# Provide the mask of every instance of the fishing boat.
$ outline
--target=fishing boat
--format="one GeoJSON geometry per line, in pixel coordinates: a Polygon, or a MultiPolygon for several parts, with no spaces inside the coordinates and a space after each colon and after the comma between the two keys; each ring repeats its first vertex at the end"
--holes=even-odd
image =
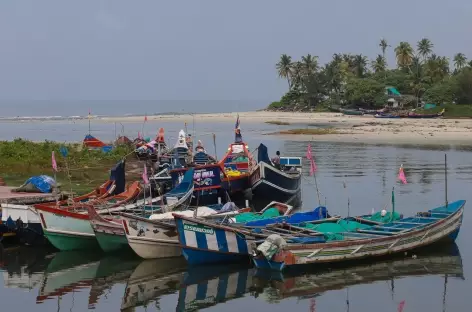
{"type": "Polygon", "coordinates": [[[364,112],[359,110],[349,109],[340,109],[341,112],[345,115],[364,115],[364,112]]]}
{"type": "Polygon", "coordinates": [[[374,117],[377,118],[401,118],[401,116],[399,115],[384,113],[380,113],[382,114],[375,114],[374,117]]]}
{"type": "Polygon", "coordinates": [[[465,200],[459,200],[440,207],[421,212],[413,216],[396,221],[375,225],[359,227],[354,231],[333,233],[313,233],[319,242],[311,243],[305,243],[287,242],[278,235],[270,238],[253,250],[252,258],[257,268],[261,268],[281,271],[285,268],[297,265],[305,265],[319,263],[328,263],[350,261],[366,258],[372,258],[409,251],[443,241],[455,241],[458,234],[462,221],[465,200]],[[269,245],[272,251],[267,252],[269,245]]]}
{"type": "Polygon", "coordinates": [[[438,113],[432,114],[420,114],[413,112],[409,112],[407,116],[409,118],[437,118],[442,117],[445,111],[445,109],[444,109],[438,113]]]}
{"type": "Polygon", "coordinates": [[[108,152],[113,149],[113,145],[106,144],[100,140],[96,138],[90,134],[86,135],[83,141],[83,145],[90,150],[101,150],[104,152],[108,152]]]}
{"type": "Polygon", "coordinates": [[[181,256],[181,249],[178,238],[174,218],[175,214],[193,216],[189,218],[229,218],[241,213],[247,212],[249,208],[227,211],[222,210],[220,211],[206,207],[197,207],[197,209],[181,211],[173,213],[168,213],[152,215],[148,218],[136,215],[132,215],[127,213],[120,213],[127,240],[129,245],[138,256],[145,259],[151,259],[173,257],[181,256]]]}
{"type": "Polygon", "coordinates": [[[160,128],[158,133],[155,139],[149,142],[142,140],[138,140],[138,142],[135,142],[136,146],[135,153],[138,159],[143,160],[150,160],[154,162],[161,160],[161,156],[167,153],[168,147],[165,141],[165,132],[163,128],[160,128]]]}
{"type": "MultiPolygon", "coordinates": [[[[16,236],[20,243],[24,243],[30,245],[39,245],[43,244],[47,241],[44,236],[39,215],[33,205],[1,204],[2,214],[2,222],[9,225],[11,230],[16,236]]],[[[62,201],[45,203],[43,204],[58,207],[67,207],[67,206],[87,203],[114,195],[115,193],[124,191],[124,162],[120,162],[111,169],[109,179],[92,191],[84,195],[71,198],[62,201]]]]}
{"type": "MultiPolygon", "coordinates": [[[[94,207],[90,205],[88,211],[89,220],[98,243],[104,252],[109,252],[124,249],[129,249],[129,245],[125,233],[120,215],[112,214],[107,216],[99,214],[94,207]]],[[[188,207],[193,191],[193,168],[185,174],[179,185],[168,193],[162,196],[161,205],[156,205],[157,200],[144,201],[141,207],[135,207],[132,209],[122,209],[130,212],[134,210],[141,215],[143,211],[148,216],[155,212],[171,211],[188,207]]]]}
{"type": "Polygon", "coordinates": [[[278,201],[283,202],[301,190],[301,175],[302,161],[301,157],[280,157],[280,163],[278,167],[270,161],[267,150],[267,147],[261,143],[258,148],[258,165],[253,164],[251,170],[249,181],[253,195],[262,198],[269,198],[278,201]]]}
{"type": "MultiPolygon", "coordinates": [[[[38,212],[44,234],[53,246],[60,250],[72,250],[81,249],[98,248],[98,244],[93,230],[89,221],[88,210],[88,204],[85,204],[64,208],[43,204],[33,205],[38,212]]],[[[135,199],[140,190],[139,183],[136,181],[130,185],[126,191],[120,195],[110,197],[111,201],[108,199],[108,205],[102,206],[102,209],[116,207],[128,202],[131,199],[135,199]]],[[[98,203],[94,200],[94,204],[98,203]]],[[[105,202],[99,202],[102,204],[105,202]]]]}
{"type": "Polygon", "coordinates": [[[174,217],[177,227],[178,236],[184,257],[185,257],[190,265],[195,265],[208,263],[227,262],[237,261],[248,257],[252,250],[252,243],[258,240],[266,238],[276,229],[268,227],[272,224],[284,224],[292,222],[300,223],[302,221],[315,223],[322,219],[326,222],[328,220],[334,221],[340,218],[329,216],[325,207],[320,207],[308,212],[301,212],[292,214],[292,207],[282,203],[272,202],[259,212],[248,216],[243,214],[239,219],[238,216],[217,222],[212,222],[209,220],[191,218],[174,213],[174,217]],[[251,227],[257,227],[256,231],[251,227]],[[279,213],[272,213],[277,210],[279,213]]]}

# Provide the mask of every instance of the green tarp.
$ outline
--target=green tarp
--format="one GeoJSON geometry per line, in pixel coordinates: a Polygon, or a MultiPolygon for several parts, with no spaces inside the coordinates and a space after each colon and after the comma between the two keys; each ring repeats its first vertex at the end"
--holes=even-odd
{"type": "Polygon", "coordinates": [[[236,215],[235,218],[237,223],[244,223],[248,222],[253,221],[278,217],[280,216],[279,210],[276,208],[269,208],[261,214],[254,213],[248,212],[236,215]]]}

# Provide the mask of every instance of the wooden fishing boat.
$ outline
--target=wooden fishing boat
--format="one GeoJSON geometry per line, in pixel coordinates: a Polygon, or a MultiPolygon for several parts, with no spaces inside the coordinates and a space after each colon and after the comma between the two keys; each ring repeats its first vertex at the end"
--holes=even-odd
{"type": "MultiPolygon", "coordinates": [[[[151,259],[173,257],[181,256],[181,249],[177,234],[175,222],[173,218],[167,219],[152,219],[153,215],[149,218],[145,218],[140,216],[124,213],[120,213],[127,240],[129,245],[139,257],[146,259],[151,259]]],[[[214,214],[208,215],[205,213],[200,215],[198,207],[195,212],[190,210],[177,212],[169,216],[185,214],[189,212],[198,218],[229,218],[235,215],[243,212],[247,212],[249,208],[239,209],[241,210],[227,212],[221,211],[215,211],[214,214]]]]}
{"type": "Polygon", "coordinates": [[[150,160],[154,162],[160,161],[161,156],[167,153],[168,147],[165,141],[165,133],[163,128],[160,128],[158,133],[155,139],[149,142],[144,141],[139,139],[135,144],[136,147],[135,154],[139,160],[150,160]]]}
{"type": "Polygon", "coordinates": [[[391,114],[384,113],[380,114],[375,114],[374,117],[377,118],[401,118],[401,116],[399,115],[391,114]]]}
{"type": "MultiPolygon", "coordinates": [[[[272,224],[281,224],[293,222],[299,223],[303,221],[316,222],[321,219],[325,222],[338,220],[338,217],[325,219],[328,215],[325,207],[308,212],[303,212],[292,214],[291,207],[287,209],[287,205],[280,203],[272,202],[259,213],[263,215],[265,211],[275,208],[280,209],[280,217],[275,217],[264,219],[255,220],[251,222],[233,223],[212,222],[208,220],[189,218],[178,214],[174,214],[174,218],[177,225],[177,230],[184,257],[186,258],[189,264],[194,265],[210,263],[238,261],[247,258],[252,251],[252,243],[258,240],[266,238],[277,229],[267,227],[272,224]],[[252,226],[259,229],[253,230],[252,226]]],[[[226,221],[236,222],[236,220],[230,219],[226,221]]]]}
{"type": "Polygon", "coordinates": [[[262,198],[269,198],[277,201],[284,202],[295,194],[301,191],[301,175],[302,161],[301,157],[280,157],[280,166],[278,169],[270,160],[267,151],[267,147],[261,143],[258,148],[258,165],[253,164],[251,170],[249,181],[253,195],[262,198]]]}
{"type": "Polygon", "coordinates": [[[441,112],[433,114],[420,114],[413,112],[409,112],[407,116],[409,118],[437,118],[442,117],[445,111],[445,109],[444,108],[441,112]]]}
{"type": "Polygon", "coordinates": [[[349,109],[340,109],[341,112],[345,115],[364,115],[364,112],[359,110],[349,109]]]}
{"type": "Polygon", "coordinates": [[[341,237],[334,240],[326,240],[324,235],[320,233],[314,233],[318,240],[323,241],[315,243],[285,243],[277,237],[273,238],[279,240],[276,244],[279,251],[271,256],[267,258],[260,246],[253,250],[252,258],[255,265],[259,268],[281,271],[286,267],[319,263],[328,263],[349,261],[366,258],[373,258],[412,250],[446,240],[455,241],[461,227],[465,200],[459,200],[452,203],[448,203],[444,206],[428,210],[411,217],[380,225],[375,225],[355,231],[339,233],[341,237]]]}
{"type": "MultiPolygon", "coordinates": [[[[93,230],[89,221],[88,210],[88,204],[84,204],[65,208],[56,207],[42,204],[38,204],[33,206],[39,213],[42,229],[49,242],[55,247],[60,250],[70,250],[96,248],[99,247],[93,230]]],[[[140,190],[139,186],[139,182],[134,182],[129,186],[128,190],[120,195],[110,197],[108,203],[102,209],[119,206],[131,200],[136,198],[140,190]]],[[[98,204],[95,200],[93,204],[98,204]]],[[[104,201],[98,203],[104,204],[104,201]]]]}
{"type": "MultiPolygon", "coordinates": [[[[129,249],[129,245],[124,230],[122,221],[120,216],[115,214],[107,216],[100,215],[93,206],[88,206],[88,213],[91,225],[99,245],[105,252],[109,252],[124,249],[129,249]]],[[[168,193],[162,196],[161,206],[154,204],[155,200],[142,203],[143,207],[138,207],[131,209],[125,209],[129,211],[137,210],[135,211],[142,214],[143,209],[148,216],[155,212],[157,213],[162,212],[188,208],[193,192],[193,167],[185,175],[179,185],[168,193]]]]}

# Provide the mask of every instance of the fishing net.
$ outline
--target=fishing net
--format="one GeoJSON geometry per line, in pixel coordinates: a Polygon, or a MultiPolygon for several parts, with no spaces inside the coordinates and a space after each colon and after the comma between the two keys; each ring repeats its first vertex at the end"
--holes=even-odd
{"type": "Polygon", "coordinates": [[[347,232],[352,232],[358,229],[365,229],[370,227],[370,225],[363,224],[358,222],[354,221],[339,220],[338,222],[334,223],[329,222],[325,223],[315,224],[306,224],[302,227],[312,230],[317,231],[323,233],[327,241],[338,240],[343,240],[345,236],[340,233],[347,232]]]}
{"type": "Polygon", "coordinates": [[[363,217],[364,219],[377,222],[385,223],[399,220],[401,218],[401,214],[397,212],[392,212],[388,211],[383,217],[380,211],[375,213],[369,217],[363,217]]]}
{"type": "Polygon", "coordinates": [[[280,215],[280,211],[276,208],[269,208],[261,214],[254,213],[248,212],[239,214],[235,216],[236,222],[239,223],[247,223],[245,222],[260,220],[272,218],[281,216],[280,215]]]}

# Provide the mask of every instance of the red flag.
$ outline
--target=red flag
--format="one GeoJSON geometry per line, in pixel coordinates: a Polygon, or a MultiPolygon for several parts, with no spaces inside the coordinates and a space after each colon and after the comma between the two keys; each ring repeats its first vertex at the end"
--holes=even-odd
{"type": "Polygon", "coordinates": [[[310,160],[310,175],[314,175],[317,169],[317,167],[315,163],[314,158],[311,151],[311,146],[312,145],[308,144],[306,157],[307,157],[308,160],[310,160]]]}
{"type": "Polygon", "coordinates": [[[145,115],[144,120],[144,122],[147,122],[148,118],[147,119],[147,115],[145,115]]]}
{"type": "Polygon", "coordinates": [[[145,164],[144,166],[144,170],[142,176],[142,178],[144,182],[144,184],[149,184],[149,181],[147,175],[147,168],[145,164]]]}
{"type": "Polygon", "coordinates": [[[314,298],[311,298],[310,301],[310,312],[315,312],[316,310],[316,303],[314,298]]]}
{"type": "Polygon", "coordinates": [[[55,154],[53,150],[52,152],[52,166],[53,170],[57,172],[57,164],[55,158],[55,154]]]}
{"type": "Polygon", "coordinates": [[[403,184],[407,184],[406,178],[404,173],[403,166],[402,164],[399,170],[398,178],[403,184]]]}
{"type": "Polygon", "coordinates": [[[405,300],[404,300],[400,302],[398,306],[398,312],[402,312],[405,304],[405,300]]]}

